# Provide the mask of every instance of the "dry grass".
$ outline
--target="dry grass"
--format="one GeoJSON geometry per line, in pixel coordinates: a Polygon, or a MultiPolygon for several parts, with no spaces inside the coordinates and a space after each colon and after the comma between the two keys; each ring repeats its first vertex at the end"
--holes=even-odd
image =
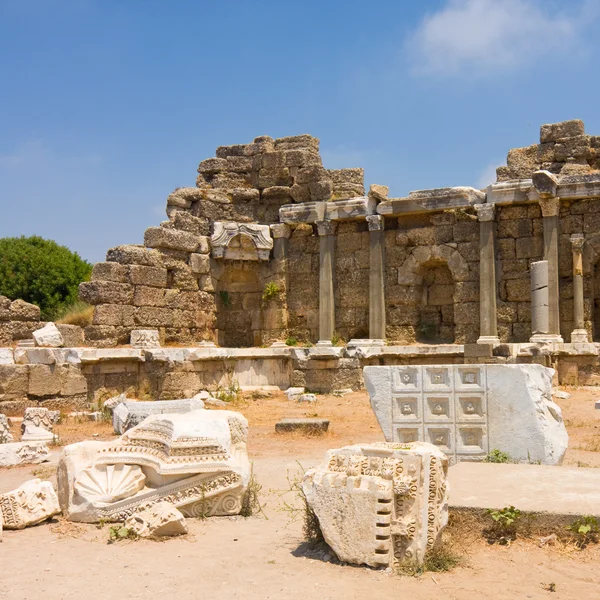
{"type": "Polygon", "coordinates": [[[83,302],[77,301],[61,311],[56,322],[61,324],[76,325],[81,327],[85,327],[92,324],[94,311],[94,307],[83,302]]]}

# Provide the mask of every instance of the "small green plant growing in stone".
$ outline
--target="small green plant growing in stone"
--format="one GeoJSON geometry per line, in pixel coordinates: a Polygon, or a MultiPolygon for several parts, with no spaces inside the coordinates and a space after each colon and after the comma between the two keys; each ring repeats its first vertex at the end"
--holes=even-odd
{"type": "Polygon", "coordinates": [[[231,403],[240,400],[241,388],[236,379],[232,379],[227,387],[218,387],[215,393],[215,397],[225,402],[231,403]]]}
{"type": "Polygon", "coordinates": [[[139,537],[137,533],[132,529],[127,527],[122,524],[118,524],[110,527],[109,530],[109,538],[108,542],[109,544],[128,539],[133,540],[137,540],[139,537]]]}
{"type": "Polygon", "coordinates": [[[281,293],[281,287],[276,282],[272,281],[267,283],[263,291],[262,298],[263,302],[267,303],[279,297],[281,293]]]}
{"type": "Polygon", "coordinates": [[[226,291],[221,291],[220,290],[219,295],[221,302],[225,307],[229,307],[231,303],[231,299],[229,293],[226,291]]]}
{"type": "Polygon", "coordinates": [[[513,506],[509,506],[498,510],[490,509],[487,511],[493,522],[491,527],[487,529],[484,533],[490,543],[497,543],[505,545],[516,539],[519,522],[522,516],[521,511],[513,506]]]}
{"type": "Polygon", "coordinates": [[[514,461],[509,454],[501,451],[497,449],[493,449],[485,458],[485,462],[492,463],[511,463],[514,461]]]}
{"type": "Polygon", "coordinates": [[[334,333],[331,340],[333,346],[345,346],[346,344],[345,340],[344,339],[339,333],[335,332],[334,333]]]}
{"type": "Polygon", "coordinates": [[[287,346],[297,346],[298,344],[298,340],[296,337],[292,336],[291,336],[287,338],[285,342],[287,346]]]}
{"type": "Polygon", "coordinates": [[[585,548],[590,543],[597,543],[599,538],[600,530],[600,523],[597,518],[591,515],[585,515],[575,520],[575,521],[566,528],[575,535],[576,541],[576,545],[580,548],[585,548]]]}
{"type": "Polygon", "coordinates": [[[267,519],[260,501],[260,493],[262,489],[262,485],[258,483],[254,475],[253,469],[253,465],[252,463],[250,477],[247,488],[242,499],[242,503],[240,515],[246,518],[258,513],[262,514],[267,519]]]}

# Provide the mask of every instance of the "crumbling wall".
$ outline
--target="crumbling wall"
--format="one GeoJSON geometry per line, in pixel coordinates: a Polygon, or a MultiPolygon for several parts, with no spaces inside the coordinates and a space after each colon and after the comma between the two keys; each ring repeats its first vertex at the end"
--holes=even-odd
{"type": "Polygon", "coordinates": [[[507,166],[502,166],[497,169],[497,181],[502,181],[531,178],[534,171],[541,169],[547,170],[554,174],[567,175],[577,175],[586,174],[600,170],[600,136],[593,136],[585,134],[583,120],[572,120],[559,123],[543,125],[540,130],[540,143],[520,148],[511,149],[507,154],[507,166]]]}

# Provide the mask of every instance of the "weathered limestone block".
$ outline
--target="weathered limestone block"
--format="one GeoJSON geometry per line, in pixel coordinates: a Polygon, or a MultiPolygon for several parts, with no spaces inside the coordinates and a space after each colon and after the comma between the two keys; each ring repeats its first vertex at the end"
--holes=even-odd
{"type": "Polygon", "coordinates": [[[35,442],[14,442],[8,443],[0,444],[0,467],[11,467],[30,464],[39,464],[48,461],[50,457],[49,450],[45,443],[35,442]]]}
{"type": "Polygon", "coordinates": [[[159,331],[155,329],[137,329],[131,331],[130,344],[133,348],[161,348],[159,331]]]}
{"type": "Polygon", "coordinates": [[[583,121],[577,119],[556,123],[542,125],[540,129],[540,141],[542,144],[556,141],[563,138],[572,137],[582,135],[585,133],[583,121]]]}
{"type": "Polygon", "coordinates": [[[365,564],[375,567],[387,566],[396,567],[404,563],[422,564],[426,551],[435,546],[448,519],[448,484],[447,480],[448,460],[440,450],[432,445],[418,442],[405,445],[390,443],[362,444],[328,451],[324,463],[319,467],[306,472],[302,487],[308,503],[317,516],[325,540],[340,560],[354,564],[365,564]]]}
{"type": "Polygon", "coordinates": [[[54,365],[34,364],[29,366],[29,372],[28,389],[26,393],[33,396],[44,397],[60,394],[61,386],[61,367],[54,365]]]}
{"type": "Polygon", "coordinates": [[[133,427],[139,425],[148,415],[164,414],[187,413],[193,411],[204,409],[204,403],[198,399],[192,398],[192,399],[134,402],[125,400],[120,404],[113,408],[113,426],[115,433],[121,435],[133,427]]]}
{"type": "Polygon", "coordinates": [[[13,437],[9,429],[9,425],[7,419],[5,415],[0,413],[0,444],[3,444],[13,442],[13,437]]]}
{"type": "Polygon", "coordinates": [[[24,301],[19,298],[11,303],[9,311],[10,319],[12,321],[39,321],[40,317],[40,308],[33,304],[24,301]]]}
{"type": "Polygon", "coordinates": [[[64,343],[63,337],[57,327],[53,322],[49,322],[44,327],[33,332],[33,338],[36,346],[41,347],[57,348],[62,346],[64,343]]]}
{"type": "Polygon", "coordinates": [[[0,510],[2,514],[3,528],[8,529],[20,529],[40,523],[60,513],[60,509],[56,493],[51,483],[40,479],[29,480],[18,488],[10,492],[0,495],[0,510]]]}
{"type": "Polygon", "coordinates": [[[159,267],[163,267],[162,256],[157,250],[149,249],[141,245],[121,245],[107,250],[106,260],[124,265],[136,264],[148,266],[159,267]]]}
{"type": "Polygon", "coordinates": [[[193,273],[198,274],[205,274],[210,272],[210,256],[196,253],[190,254],[190,266],[193,273]]]}
{"type": "Polygon", "coordinates": [[[63,346],[66,348],[70,348],[81,347],[85,345],[83,328],[77,325],[63,324],[56,324],[57,327],[63,339],[63,346]]]}
{"type": "Polygon", "coordinates": [[[154,287],[163,288],[167,287],[167,269],[142,265],[131,265],[130,269],[129,278],[130,282],[135,285],[151,286],[154,287]]]}
{"type": "Polygon", "coordinates": [[[184,515],[169,502],[158,502],[148,507],[139,510],[126,519],[124,526],[132,530],[141,537],[162,537],[182,535],[187,533],[188,529],[186,524],[184,515]]]}
{"type": "Polygon", "coordinates": [[[119,283],[127,283],[128,281],[129,269],[127,265],[123,265],[116,262],[101,262],[95,264],[92,270],[91,281],[111,281],[119,283]]]}
{"type": "Polygon", "coordinates": [[[20,399],[28,395],[28,371],[29,367],[25,365],[3,364],[0,367],[0,399],[5,400],[20,399]]]}
{"type": "Polygon", "coordinates": [[[58,493],[61,507],[68,520],[85,522],[110,521],[123,521],[141,508],[163,501],[171,503],[187,517],[239,514],[250,471],[246,448],[247,421],[241,414],[229,411],[196,410],[188,413],[152,415],[116,440],[109,442],[83,442],[64,447],[58,469],[58,493]]]}
{"type": "Polygon", "coordinates": [[[405,444],[417,440],[433,443],[454,462],[462,460],[483,460],[490,451],[496,449],[505,452],[518,461],[539,461],[543,464],[560,464],[567,449],[568,437],[559,407],[551,399],[552,370],[536,364],[500,365],[423,365],[376,367],[365,367],[363,373],[366,387],[374,410],[386,440],[405,444]]]}
{"type": "Polygon", "coordinates": [[[131,304],[133,300],[133,293],[134,289],[132,285],[122,283],[99,281],[92,281],[88,282],[84,282],[79,285],[79,298],[84,301],[92,305],[105,304],[131,304]]]}
{"type": "Polygon", "coordinates": [[[187,252],[195,252],[199,245],[199,237],[189,232],[161,227],[151,227],[146,230],[144,237],[144,242],[147,247],[152,248],[162,248],[175,250],[179,250],[187,252]]]}

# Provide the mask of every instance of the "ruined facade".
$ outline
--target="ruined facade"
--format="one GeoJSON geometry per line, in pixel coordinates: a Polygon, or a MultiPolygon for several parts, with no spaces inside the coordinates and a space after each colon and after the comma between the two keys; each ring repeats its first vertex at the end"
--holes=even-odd
{"type": "Polygon", "coordinates": [[[542,126],[539,144],[509,151],[506,165],[498,168],[498,181],[485,190],[449,188],[412,192],[406,198],[388,198],[385,186],[373,186],[365,196],[362,169],[327,170],[322,166],[317,139],[307,135],[277,139],[261,137],[248,144],[217,148],[216,157],[200,162],[197,187],[177,189],[167,200],[168,221],[146,230],[144,246],[122,246],[109,250],[106,262],[95,265],[91,281],[81,285],[81,298],[96,305],[93,325],[85,331],[90,345],[109,346],[128,343],[132,328],[158,328],[164,342],[192,343],[210,340],[227,347],[261,346],[290,338],[309,343],[357,339],[386,340],[388,344],[501,342],[524,343],[532,338],[530,263],[548,260],[550,328],[555,341],[570,341],[572,330],[584,328],[590,341],[600,334],[600,277],[595,277],[600,247],[598,212],[600,197],[600,137],[586,135],[581,120],[542,126]],[[576,325],[573,280],[574,236],[583,236],[583,324],[576,325]]]}

